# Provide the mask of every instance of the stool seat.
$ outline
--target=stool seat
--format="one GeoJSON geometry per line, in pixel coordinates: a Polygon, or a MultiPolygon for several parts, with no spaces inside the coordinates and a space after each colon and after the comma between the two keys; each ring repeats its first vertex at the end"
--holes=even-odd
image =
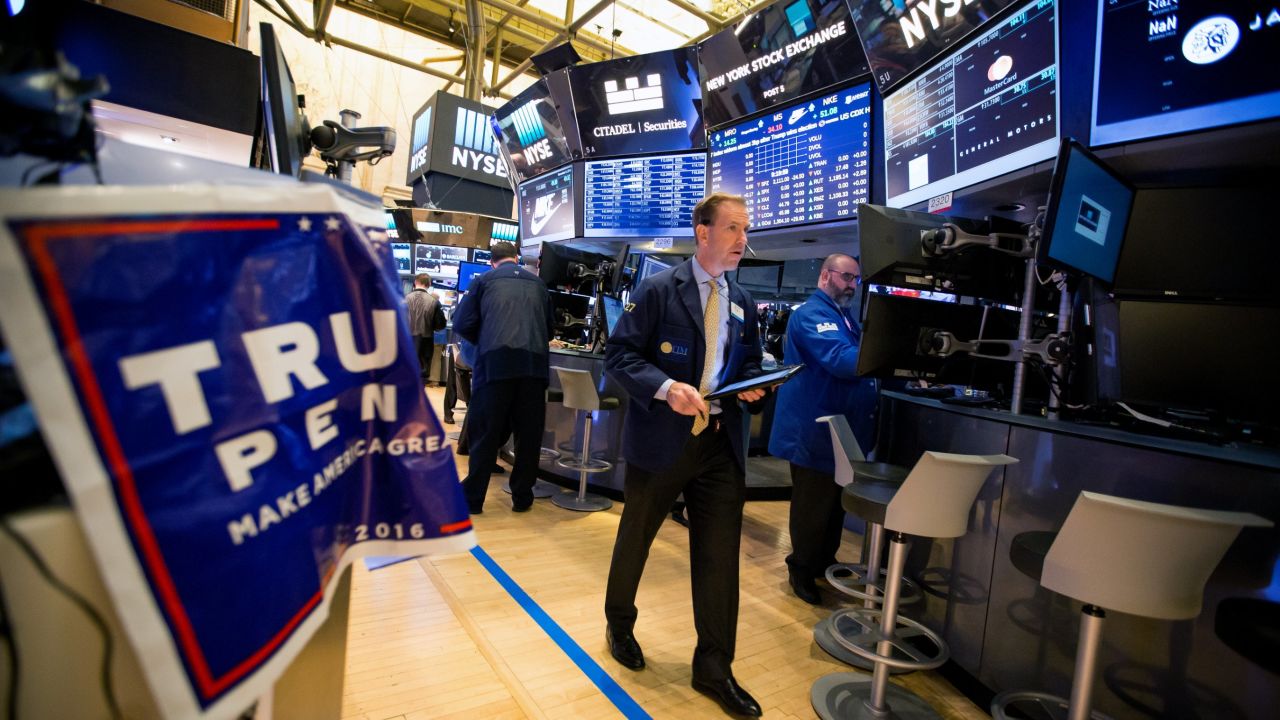
{"type": "Polygon", "coordinates": [[[842,507],[848,512],[862,518],[867,523],[884,524],[888,506],[901,487],[901,483],[870,481],[860,481],[856,479],[843,489],[841,497],[842,507]]]}
{"type": "Polygon", "coordinates": [[[1280,603],[1258,598],[1238,598],[1225,598],[1218,605],[1215,615],[1214,630],[1223,643],[1241,655],[1272,673],[1280,674],[1280,603]]]}
{"type": "Polygon", "coordinates": [[[1010,551],[1010,559],[1013,566],[1026,576],[1038,582],[1042,577],[1045,559],[1057,533],[1050,531],[1030,531],[1016,535],[1012,541],[1010,551]]]}
{"type": "Polygon", "coordinates": [[[852,462],[854,481],[875,482],[901,484],[909,474],[910,469],[904,466],[889,463],[877,462],[852,462]]]}

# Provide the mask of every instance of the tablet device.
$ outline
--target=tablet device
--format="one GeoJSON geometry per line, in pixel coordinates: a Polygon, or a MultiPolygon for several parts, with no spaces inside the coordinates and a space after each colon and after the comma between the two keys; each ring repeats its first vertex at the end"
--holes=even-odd
{"type": "Polygon", "coordinates": [[[776,386],[784,383],[803,368],[803,364],[787,366],[782,366],[771,372],[722,387],[704,397],[709,400],[717,399],[755,389],[762,389],[776,386]]]}

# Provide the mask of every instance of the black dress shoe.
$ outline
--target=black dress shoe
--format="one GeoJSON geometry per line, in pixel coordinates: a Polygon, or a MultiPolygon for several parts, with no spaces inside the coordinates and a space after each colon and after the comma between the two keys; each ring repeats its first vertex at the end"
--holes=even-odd
{"type": "Polygon", "coordinates": [[[512,508],[513,512],[519,513],[528,512],[532,506],[532,502],[526,504],[515,504],[514,502],[512,508]]]}
{"type": "Polygon", "coordinates": [[[642,651],[632,633],[615,633],[612,629],[607,627],[606,636],[612,657],[623,666],[633,670],[639,670],[645,668],[645,662],[642,651]]]}
{"type": "Polygon", "coordinates": [[[712,681],[702,681],[695,677],[692,681],[692,688],[716,700],[727,713],[735,715],[757,717],[762,715],[761,707],[756,700],[739,685],[732,676],[724,679],[712,681]]]}
{"type": "Polygon", "coordinates": [[[794,593],[798,598],[811,605],[817,605],[821,604],[821,598],[818,588],[814,579],[806,577],[791,570],[789,573],[789,583],[794,593]]]}

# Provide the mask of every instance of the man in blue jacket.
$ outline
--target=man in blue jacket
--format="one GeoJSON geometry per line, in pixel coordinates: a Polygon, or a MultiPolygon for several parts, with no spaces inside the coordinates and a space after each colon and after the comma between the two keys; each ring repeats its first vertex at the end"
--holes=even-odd
{"type": "Polygon", "coordinates": [[[545,391],[549,381],[549,342],[553,329],[552,307],[548,291],[541,279],[516,264],[517,252],[513,243],[499,242],[492,247],[491,270],[474,278],[465,297],[459,303],[453,317],[454,332],[476,346],[468,413],[470,462],[464,490],[471,514],[481,513],[499,447],[510,427],[515,437],[515,455],[510,482],[514,512],[524,512],[531,508],[545,418],[545,391]]]}
{"type": "Polygon", "coordinates": [[[789,523],[792,552],[786,559],[790,584],[797,597],[813,605],[821,602],[815,581],[835,559],[841,535],[844,513],[840,500],[841,489],[834,483],[834,456],[828,425],[815,422],[818,416],[845,414],[863,451],[870,451],[875,431],[876,389],[874,381],[855,376],[861,330],[848,311],[855,299],[860,279],[860,264],[848,255],[834,254],[824,260],[815,293],[791,315],[787,326],[784,356],[788,363],[804,363],[805,369],[779,389],[769,446],[769,454],[789,460],[793,487],[789,523]]]}
{"type": "Polygon", "coordinates": [[[743,198],[716,192],[699,203],[692,214],[697,247],[694,259],[644,280],[634,292],[606,347],[606,372],[627,390],[630,397],[623,437],[625,503],[616,540],[605,599],[606,635],[613,658],[634,671],[644,667],[643,653],[632,632],[638,615],[634,600],[652,541],[681,491],[688,510],[694,617],[698,640],[692,663],[692,687],[716,700],[730,713],[760,716],[760,706],[733,678],[731,667],[735,649],[738,607],[739,550],[745,492],[745,462],[748,419],[739,401],[756,402],[765,395],[759,389],[710,402],[703,397],[719,387],[760,374],[762,352],[755,304],[745,290],[729,280],[727,272],[736,268],[747,245],[748,212],[743,198]]]}

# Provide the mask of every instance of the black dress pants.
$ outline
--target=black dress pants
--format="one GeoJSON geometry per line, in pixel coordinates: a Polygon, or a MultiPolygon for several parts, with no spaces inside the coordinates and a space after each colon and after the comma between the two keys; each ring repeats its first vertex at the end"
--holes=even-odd
{"type": "Polygon", "coordinates": [[[420,363],[422,384],[426,385],[429,381],[434,351],[434,336],[418,336],[413,336],[417,356],[420,363]]]}
{"type": "Polygon", "coordinates": [[[533,502],[533,487],[536,481],[545,416],[546,378],[517,378],[490,382],[472,389],[466,420],[469,437],[469,472],[464,482],[464,490],[470,509],[475,510],[482,508],[500,446],[505,440],[509,428],[515,438],[515,456],[510,481],[513,505],[525,506],[533,502]]]}
{"type": "Polygon", "coordinates": [[[842,488],[835,483],[833,475],[791,463],[792,493],[789,520],[789,527],[792,549],[786,560],[789,570],[802,577],[814,578],[823,576],[827,567],[834,563],[841,537],[845,512],[841,503],[842,488]]]}
{"type": "Polygon", "coordinates": [[[624,486],[625,500],[609,573],[604,611],[609,625],[618,632],[632,632],[637,618],[636,595],[652,542],[678,495],[684,492],[690,539],[690,566],[695,627],[698,641],[693,660],[693,676],[706,682],[728,678],[735,651],[739,595],[739,553],[745,491],[745,476],[734,460],[726,432],[709,429],[698,436],[690,436],[678,461],[664,472],[653,473],[628,464],[624,486]]]}

